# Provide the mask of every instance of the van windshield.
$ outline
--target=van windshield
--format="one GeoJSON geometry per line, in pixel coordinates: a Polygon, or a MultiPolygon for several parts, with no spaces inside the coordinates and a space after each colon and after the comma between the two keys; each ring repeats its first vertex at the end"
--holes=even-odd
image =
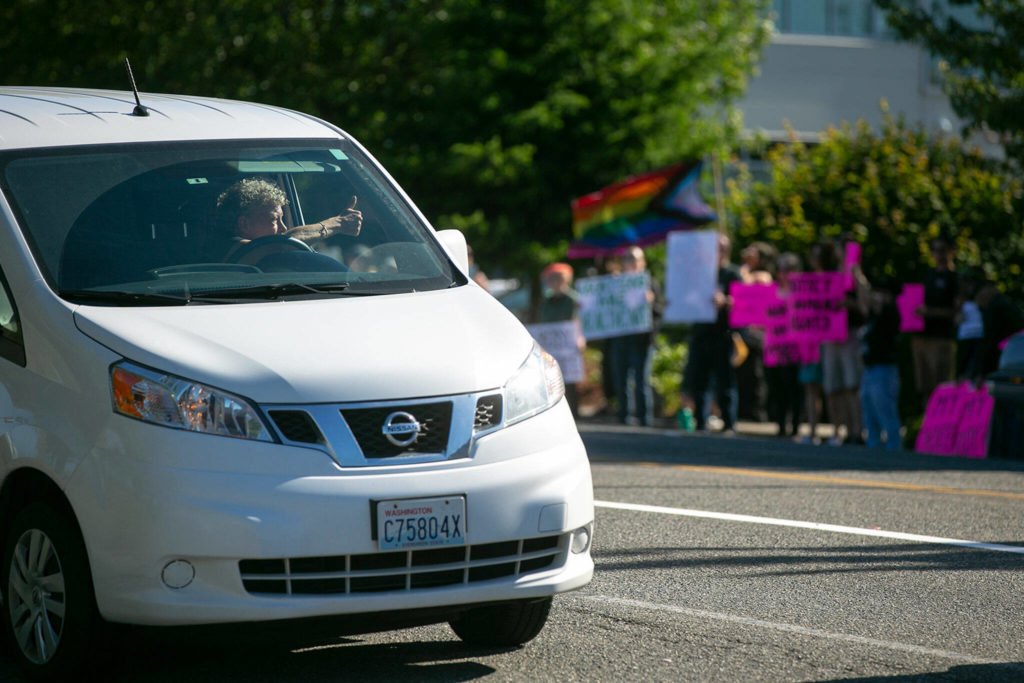
{"type": "Polygon", "coordinates": [[[241,302],[270,298],[381,294],[446,288],[464,282],[420,218],[393,185],[356,146],[342,139],[298,141],[230,141],[97,146],[19,152],[0,160],[3,189],[49,283],[67,300],[100,305],[157,305],[208,301],[241,302]]]}

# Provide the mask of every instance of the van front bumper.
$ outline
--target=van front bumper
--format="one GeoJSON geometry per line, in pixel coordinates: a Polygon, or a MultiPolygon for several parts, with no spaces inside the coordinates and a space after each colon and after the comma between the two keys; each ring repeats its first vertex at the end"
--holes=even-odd
{"type": "Polygon", "coordinates": [[[589,461],[564,401],[545,413],[476,440],[468,458],[442,462],[367,468],[342,468],[322,451],[174,431],[114,416],[119,440],[105,439],[75,476],[69,490],[89,552],[98,606],[103,617],[114,622],[162,625],[256,621],[444,607],[549,596],[583,586],[590,581],[594,566],[589,549],[572,548],[575,533],[592,532],[593,502],[589,461]],[[374,501],[465,495],[466,545],[441,551],[381,551],[372,531],[374,501]]]}

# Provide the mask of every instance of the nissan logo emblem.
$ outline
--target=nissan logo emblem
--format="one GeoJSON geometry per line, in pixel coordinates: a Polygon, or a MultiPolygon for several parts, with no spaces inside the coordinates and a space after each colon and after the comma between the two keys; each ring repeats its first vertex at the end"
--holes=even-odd
{"type": "Polygon", "coordinates": [[[419,436],[421,426],[414,416],[406,412],[399,411],[389,414],[382,428],[382,432],[386,439],[392,444],[399,447],[406,447],[412,445],[419,436]]]}

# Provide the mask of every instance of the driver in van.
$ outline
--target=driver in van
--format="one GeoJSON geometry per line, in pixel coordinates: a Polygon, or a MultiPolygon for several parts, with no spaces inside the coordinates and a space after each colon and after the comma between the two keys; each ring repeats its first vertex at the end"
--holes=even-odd
{"type": "Polygon", "coordinates": [[[257,178],[248,178],[237,182],[224,191],[217,199],[217,209],[231,225],[233,243],[224,258],[225,261],[254,264],[267,255],[289,249],[285,241],[268,241],[266,245],[254,249],[249,246],[259,239],[276,235],[299,240],[303,242],[319,241],[336,234],[356,236],[361,232],[362,214],[356,207],[357,198],[353,196],[348,208],[339,214],[313,224],[288,228],[283,221],[284,208],[289,203],[285,192],[272,182],[257,178]]]}

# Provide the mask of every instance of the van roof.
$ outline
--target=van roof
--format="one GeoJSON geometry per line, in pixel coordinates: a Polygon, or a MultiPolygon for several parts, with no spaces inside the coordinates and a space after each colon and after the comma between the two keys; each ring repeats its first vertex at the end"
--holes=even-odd
{"type": "Polygon", "coordinates": [[[135,98],[133,92],[63,88],[19,87],[0,86],[0,150],[92,144],[209,139],[284,138],[336,137],[340,132],[317,118],[299,112],[263,104],[181,95],[140,93],[140,101],[149,110],[149,116],[134,116],[135,98]]]}

